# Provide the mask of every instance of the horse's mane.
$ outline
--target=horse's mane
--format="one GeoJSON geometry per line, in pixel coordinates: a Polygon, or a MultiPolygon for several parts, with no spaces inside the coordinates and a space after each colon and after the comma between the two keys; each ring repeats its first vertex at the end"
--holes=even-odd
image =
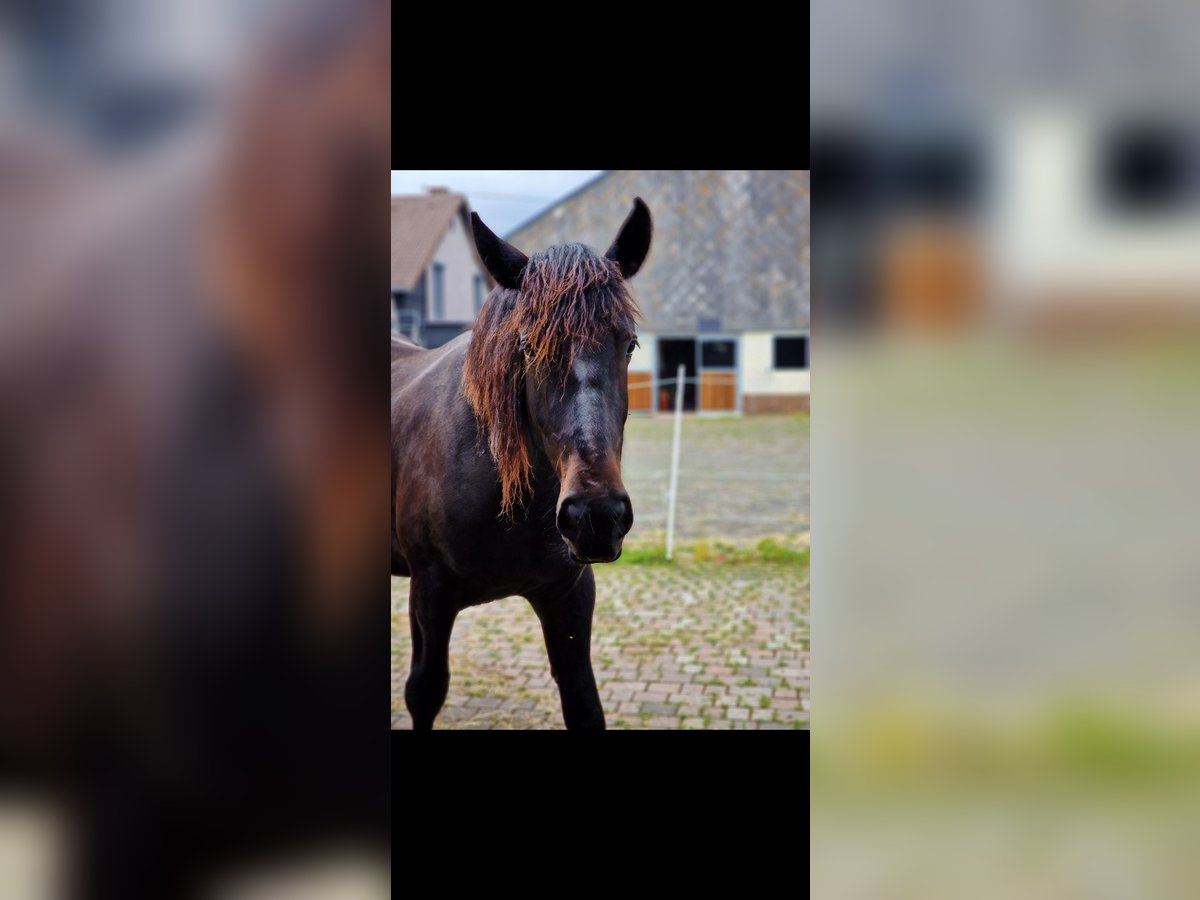
{"type": "Polygon", "coordinates": [[[628,291],[617,264],[578,243],[557,246],[531,256],[525,270],[520,291],[495,287],[477,317],[463,376],[465,394],[477,416],[483,436],[499,470],[502,490],[502,515],[508,516],[531,488],[532,462],[522,415],[524,375],[527,369],[538,378],[559,371],[564,382],[572,367],[577,347],[593,346],[614,330],[635,321],[641,313],[628,291]]]}

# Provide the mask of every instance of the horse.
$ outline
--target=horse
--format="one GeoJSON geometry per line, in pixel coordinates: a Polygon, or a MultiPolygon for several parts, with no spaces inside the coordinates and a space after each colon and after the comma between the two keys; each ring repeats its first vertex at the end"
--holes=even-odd
{"type": "Polygon", "coordinates": [[[633,506],[622,483],[620,465],[628,408],[627,369],[637,343],[635,328],[640,312],[625,283],[642,267],[649,250],[653,226],[647,205],[639,198],[604,256],[579,243],[560,245],[529,256],[495,235],[474,212],[471,219],[476,250],[496,284],[477,316],[474,328],[434,351],[393,340],[391,416],[392,452],[392,574],[411,577],[408,605],[413,654],[404,696],[416,730],[431,730],[449,686],[448,647],[455,618],[463,609],[513,595],[525,597],[539,619],[567,730],[602,730],[606,724],[589,653],[596,588],[591,564],[616,561],[633,522],[633,506]]]}

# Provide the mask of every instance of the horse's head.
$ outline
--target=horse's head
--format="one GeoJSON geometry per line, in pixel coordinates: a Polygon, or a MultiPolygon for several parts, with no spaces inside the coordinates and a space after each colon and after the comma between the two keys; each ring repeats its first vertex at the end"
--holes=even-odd
{"type": "Polygon", "coordinates": [[[627,367],[635,347],[637,308],[624,283],[639,270],[648,252],[652,230],[649,210],[640,198],[604,257],[580,244],[560,245],[528,257],[492,233],[475,214],[471,216],[479,255],[498,285],[479,314],[465,375],[466,393],[486,430],[490,449],[501,473],[503,511],[507,513],[531,485],[533,465],[530,444],[544,453],[559,477],[556,526],[573,558],[584,563],[615,561],[633,521],[632,503],[622,484],[620,466],[624,425],[628,414],[627,367]]]}

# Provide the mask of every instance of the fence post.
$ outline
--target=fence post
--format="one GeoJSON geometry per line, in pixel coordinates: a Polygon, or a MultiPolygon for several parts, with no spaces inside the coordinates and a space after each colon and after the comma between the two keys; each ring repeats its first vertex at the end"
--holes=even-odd
{"type": "Polygon", "coordinates": [[[685,365],[680,364],[677,371],[676,385],[674,430],[670,482],[666,545],[666,559],[671,561],[673,553],[673,537],[676,508],[683,400],[685,385],[685,365]]]}

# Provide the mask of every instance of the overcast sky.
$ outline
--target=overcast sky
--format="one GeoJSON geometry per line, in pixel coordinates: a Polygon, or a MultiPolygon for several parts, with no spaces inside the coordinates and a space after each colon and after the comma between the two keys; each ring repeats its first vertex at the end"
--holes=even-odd
{"type": "Polygon", "coordinates": [[[498,170],[436,170],[402,171],[392,170],[391,175],[391,194],[423,193],[430,186],[444,186],[454,192],[466,194],[471,207],[494,232],[502,236],[547,208],[585,182],[601,174],[602,170],[512,171],[498,170]]]}

